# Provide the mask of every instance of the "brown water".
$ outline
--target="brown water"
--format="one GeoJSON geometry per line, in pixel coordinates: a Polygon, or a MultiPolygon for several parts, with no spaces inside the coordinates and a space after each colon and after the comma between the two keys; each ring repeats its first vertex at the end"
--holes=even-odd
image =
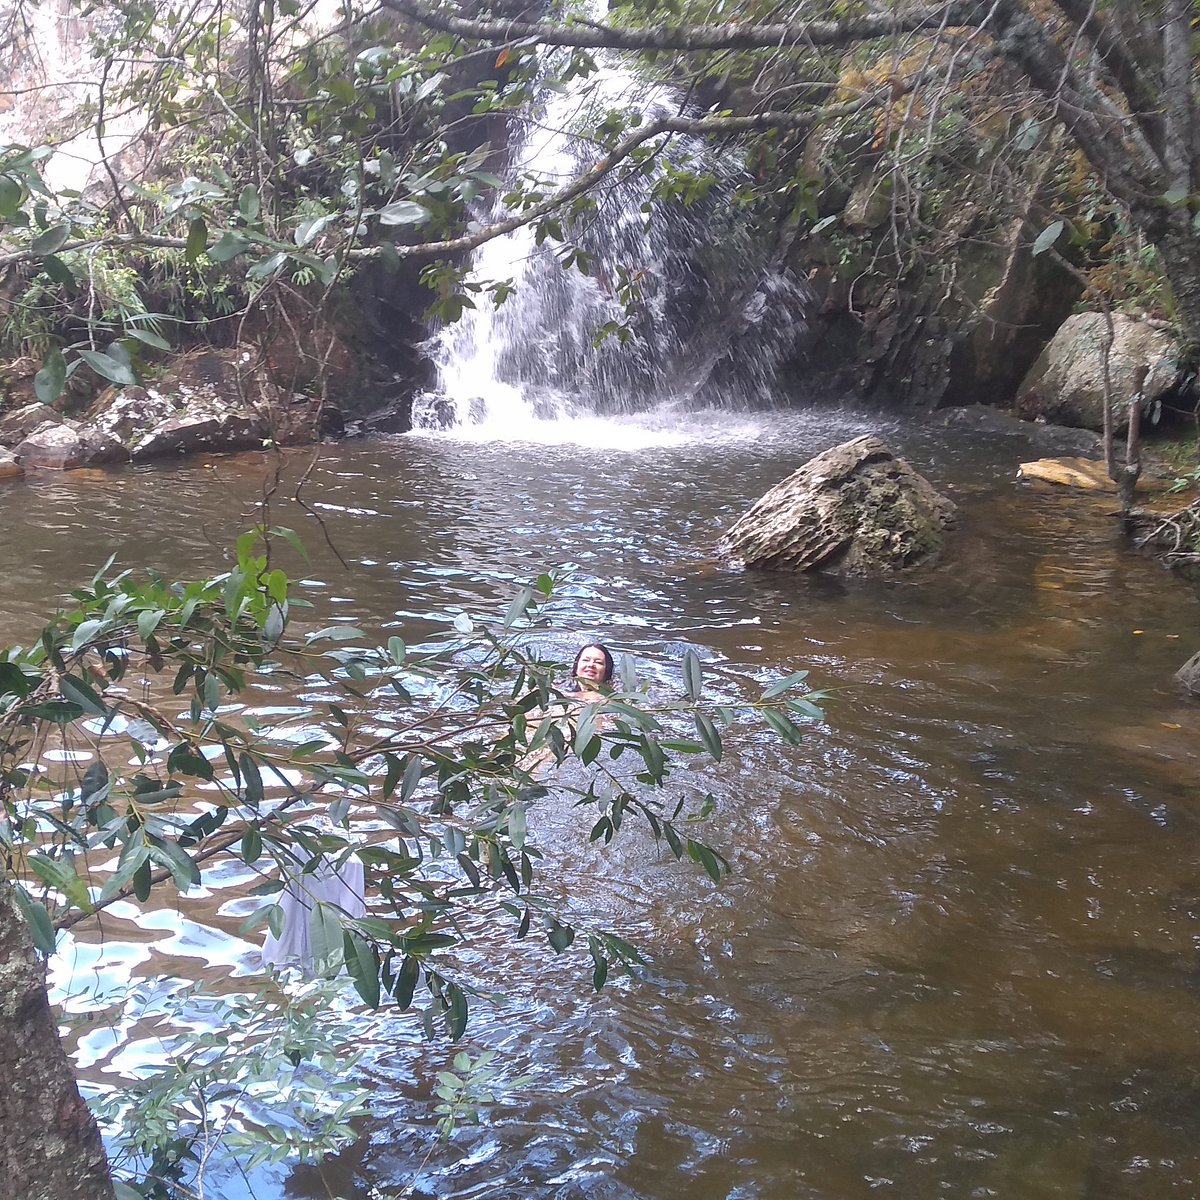
{"type": "MultiPolygon", "coordinates": [[[[430,1156],[431,1080],[450,1055],[405,1017],[361,1018],[376,1117],[359,1145],[324,1167],[228,1183],[224,1196],[364,1196],[366,1185],[436,1197],[757,1200],[966,1197],[1156,1200],[1200,1195],[1200,707],[1178,698],[1169,676],[1200,643],[1197,594],[1120,546],[1105,501],[1038,493],[1012,484],[1016,462],[1033,455],[1022,438],[978,440],[934,426],[883,435],[961,505],[954,563],[920,582],[857,588],[727,572],[710,558],[711,542],[752,499],[819,449],[878,424],[827,415],[704,420],[646,451],[598,447],[612,431],[584,429],[585,446],[493,445],[415,438],[327,447],[305,493],[350,567],[343,570],[304,517],[277,498],[271,520],[302,528],[315,556],[305,589],[320,615],[350,615],[415,641],[432,626],[419,615],[502,607],[516,587],[550,565],[577,564],[557,647],[597,634],[635,656],[662,688],[677,687],[681,651],[695,647],[712,679],[731,692],[803,666],[835,693],[828,722],[798,751],[748,734],[712,781],[686,775],[677,787],[713,786],[722,801],[708,834],[736,871],[718,888],[636,836],[603,852],[588,846],[570,812],[546,803],[538,830],[574,912],[603,917],[652,960],[645,974],[592,995],[584,962],[530,945],[500,951],[481,940],[477,963],[508,1003],[480,1008],[465,1040],[535,1081],[430,1156]]],[[[252,520],[267,465],[252,455],[91,475],[38,476],[2,491],[2,631],[26,638],[49,602],[115,551],[120,562],[189,575],[220,569],[221,549],[252,520]]],[[[153,929],[110,921],[104,969],[113,979],[151,967],[237,980],[250,968],[254,949],[233,934],[245,908],[236,871],[180,916],[164,912],[153,929]]],[[[90,1073],[131,1061],[101,1034],[80,1043],[90,1073]]],[[[83,976],[96,956],[82,941],[69,959],[83,976]]]]}

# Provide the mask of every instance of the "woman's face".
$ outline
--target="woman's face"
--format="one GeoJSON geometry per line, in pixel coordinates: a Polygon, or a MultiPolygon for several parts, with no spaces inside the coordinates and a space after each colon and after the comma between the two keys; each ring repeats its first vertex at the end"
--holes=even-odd
{"type": "Polygon", "coordinates": [[[590,683],[604,683],[607,670],[607,662],[603,652],[599,647],[590,646],[584,648],[579,655],[576,667],[576,677],[590,683]]]}

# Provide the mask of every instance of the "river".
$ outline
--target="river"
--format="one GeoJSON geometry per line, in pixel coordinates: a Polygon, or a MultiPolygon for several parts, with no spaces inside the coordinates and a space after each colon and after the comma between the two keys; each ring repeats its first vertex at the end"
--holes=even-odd
{"type": "MultiPolygon", "coordinates": [[[[1035,454],[1025,440],[816,411],[565,425],[543,444],[417,436],[325,446],[304,493],[347,566],[326,549],[314,521],[276,492],[269,519],[301,529],[314,557],[303,587],[321,619],[343,615],[414,641],[461,608],[501,611],[517,587],[550,566],[575,565],[554,638],[562,652],[595,635],[634,657],[661,688],[677,687],[680,654],[689,646],[726,679],[764,680],[805,667],[832,694],[827,721],[797,750],[748,733],[708,782],[720,800],[707,837],[730,858],[734,874],[718,887],[636,836],[599,851],[550,803],[539,828],[574,910],[600,914],[646,953],[650,966],[594,995],[582,958],[529,946],[479,960],[508,1003],[479,1009],[465,1039],[469,1049],[499,1048],[506,1071],[534,1078],[442,1147],[432,1141],[431,1079],[454,1051],[424,1042],[410,1017],[361,1018],[373,1115],[360,1143],[322,1167],[263,1172],[220,1193],[269,1200],[381,1194],[521,1200],[841,1200],[990,1197],[1006,1200],[1163,1200],[1200,1194],[1200,707],[1175,693],[1170,675],[1197,647],[1197,593],[1121,545],[1107,500],[1040,492],[1014,483],[1016,463],[1035,454]],[[960,505],[953,562],[920,580],[853,587],[727,570],[711,556],[714,539],[760,494],[824,446],[875,430],[960,505]]],[[[221,568],[223,547],[255,519],[269,460],[250,454],[96,472],[33,475],[2,490],[0,634],[25,639],[66,590],[108,558],[187,577],[221,568]]],[[[168,968],[237,985],[253,955],[228,908],[212,900],[136,932],[109,923],[110,976],[168,968]]],[[[95,1079],[122,1062],[112,1043],[84,1038],[80,1062],[95,1079]]]]}

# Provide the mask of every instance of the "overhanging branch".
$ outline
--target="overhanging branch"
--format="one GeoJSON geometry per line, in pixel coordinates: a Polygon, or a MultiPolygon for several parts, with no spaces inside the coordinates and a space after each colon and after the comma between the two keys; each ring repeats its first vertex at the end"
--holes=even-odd
{"type": "Polygon", "coordinates": [[[990,5],[972,0],[961,0],[899,14],[873,15],[837,21],[804,21],[766,24],[729,23],[707,26],[677,24],[625,29],[599,23],[556,24],[515,20],[479,20],[466,18],[455,9],[442,9],[418,0],[381,0],[382,5],[428,28],[466,39],[486,41],[512,41],[588,49],[663,50],[692,51],[774,49],[785,47],[832,47],[950,26],[977,25],[984,21],[990,5]]]}
{"type": "MultiPolygon", "coordinates": [[[[872,105],[889,92],[884,89],[852,103],[801,112],[764,112],[743,116],[718,116],[694,118],[671,116],[657,119],[624,138],[605,153],[595,164],[557,192],[523,212],[460,237],[436,242],[393,246],[397,256],[407,259],[426,258],[468,252],[487,242],[547,216],[594,187],[640,147],[656,138],[670,134],[698,136],[731,136],[767,130],[805,131],[818,124],[851,116],[872,105]]],[[[383,248],[374,245],[350,252],[353,259],[378,256],[383,248]]]]}

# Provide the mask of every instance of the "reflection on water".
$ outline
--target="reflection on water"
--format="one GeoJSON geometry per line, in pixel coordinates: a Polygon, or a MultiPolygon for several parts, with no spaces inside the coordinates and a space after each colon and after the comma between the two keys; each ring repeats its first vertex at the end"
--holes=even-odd
{"type": "MultiPolygon", "coordinates": [[[[858,587],[726,572],[711,556],[716,537],[756,496],[818,450],[878,425],[827,415],[766,417],[726,439],[717,416],[638,449],[636,435],[584,437],[582,445],[473,444],[432,436],[326,448],[305,494],[349,568],[341,567],[312,521],[276,498],[269,519],[302,528],[314,558],[302,587],[322,624],[341,617],[415,643],[463,608],[502,609],[515,588],[551,565],[575,564],[550,648],[563,652],[597,634],[636,657],[657,688],[676,689],[682,649],[696,648],[713,684],[733,694],[805,666],[834,691],[830,722],[796,752],[749,734],[734,746],[714,781],[682,771],[675,786],[692,794],[714,786],[721,801],[710,835],[736,869],[719,889],[637,837],[598,851],[567,804],[543,803],[535,832],[555,863],[552,882],[576,912],[600,917],[648,952],[647,974],[592,994],[581,956],[480,938],[474,965],[505,1002],[478,1006],[469,1047],[500,1049],[505,1066],[536,1081],[429,1159],[433,1079],[452,1052],[422,1044],[415,1021],[387,1013],[361,1019],[376,1121],[338,1162],[255,1181],[259,1197],[361,1196],[368,1184],[421,1196],[774,1200],[928,1196],[1156,1200],[1200,1193],[1200,787],[1200,711],[1173,693],[1170,674],[1195,648],[1200,604],[1192,591],[1122,550],[1104,501],[1034,494],[1010,482],[1030,447],[1016,438],[984,445],[935,427],[882,434],[959,502],[961,520],[953,564],[918,581],[858,587]]],[[[115,550],[121,563],[189,575],[219,569],[223,547],[254,518],[268,464],[254,455],[88,476],[39,476],[2,492],[5,633],[28,639],[46,605],[115,550]]],[[[151,968],[226,979],[235,992],[254,955],[237,933],[251,874],[232,871],[195,902],[140,924],[113,913],[102,957],[81,928],[63,964],[113,980],[151,968]]],[[[112,1066],[113,1044],[97,1033],[81,1042],[81,1063],[91,1075],[112,1066]]],[[[247,703],[284,711],[295,699],[269,681],[247,703]]]]}

